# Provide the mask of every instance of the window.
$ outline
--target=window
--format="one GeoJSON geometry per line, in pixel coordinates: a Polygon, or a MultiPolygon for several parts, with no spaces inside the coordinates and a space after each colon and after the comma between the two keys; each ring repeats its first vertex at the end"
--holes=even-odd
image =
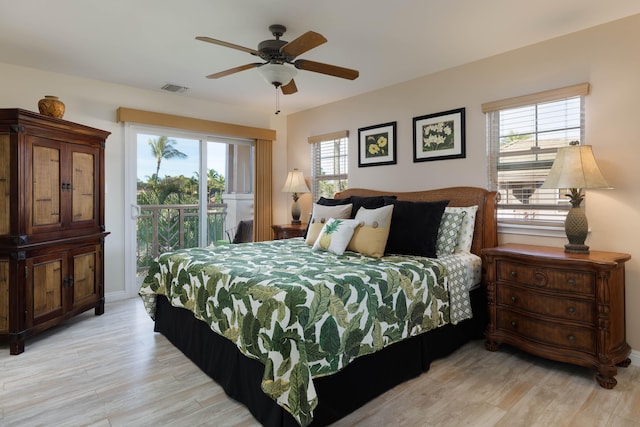
{"type": "Polygon", "coordinates": [[[558,148],[566,146],[572,141],[583,141],[584,133],[584,95],[588,94],[589,84],[582,84],[569,87],[482,105],[487,118],[489,163],[489,189],[499,192],[498,219],[501,224],[557,225],[564,222],[567,213],[571,206],[564,190],[540,188],[544,182],[555,158],[558,148]]]}
{"type": "Polygon", "coordinates": [[[312,169],[311,186],[312,198],[315,202],[320,196],[332,198],[336,192],[341,191],[347,188],[348,174],[348,131],[342,131],[330,134],[312,137],[308,139],[312,146],[312,169]]]}

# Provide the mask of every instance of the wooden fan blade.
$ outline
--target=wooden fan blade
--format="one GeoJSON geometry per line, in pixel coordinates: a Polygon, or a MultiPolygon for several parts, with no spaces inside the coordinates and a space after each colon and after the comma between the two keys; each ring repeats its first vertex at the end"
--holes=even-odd
{"type": "Polygon", "coordinates": [[[329,75],[346,79],[352,80],[356,79],[359,75],[359,71],[342,67],[306,60],[297,60],[294,64],[296,68],[308,71],[311,71],[329,75]]]}
{"type": "Polygon", "coordinates": [[[284,85],[281,86],[282,93],[285,95],[293,94],[297,92],[297,87],[294,80],[292,79],[288,84],[284,85]]]}
{"type": "Polygon", "coordinates": [[[260,54],[259,52],[253,49],[242,46],[227,42],[203,36],[199,36],[195,39],[202,41],[222,46],[231,48],[249,53],[253,55],[259,56],[260,54]]]}
{"type": "Polygon", "coordinates": [[[205,77],[211,79],[215,79],[223,77],[232,74],[242,71],[257,67],[263,65],[262,63],[250,63],[252,64],[248,64],[236,67],[209,75],[205,77]]]}
{"type": "Polygon", "coordinates": [[[279,51],[291,59],[328,41],[326,38],[320,34],[312,31],[308,31],[299,37],[283,46],[279,51]]]}

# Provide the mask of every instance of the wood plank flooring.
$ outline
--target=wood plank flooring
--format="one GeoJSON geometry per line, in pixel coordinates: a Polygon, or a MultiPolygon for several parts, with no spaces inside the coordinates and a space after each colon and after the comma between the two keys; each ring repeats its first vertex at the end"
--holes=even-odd
{"type": "MultiPolygon", "coordinates": [[[[25,353],[10,357],[8,345],[0,345],[0,426],[221,426],[246,427],[259,425],[247,410],[225,395],[223,391],[162,336],[153,332],[153,325],[138,298],[106,304],[105,315],[97,317],[90,311],[27,341],[25,353]]],[[[590,370],[536,358],[506,347],[494,353],[485,350],[481,340],[466,345],[448,358],[434,362],[430,371],[389,391],[335,424],[336,427],[357,426],[577,426],[640,426],[640,367],[619,368],[617,388],[607,391],[597,385],[590,370]]]]}

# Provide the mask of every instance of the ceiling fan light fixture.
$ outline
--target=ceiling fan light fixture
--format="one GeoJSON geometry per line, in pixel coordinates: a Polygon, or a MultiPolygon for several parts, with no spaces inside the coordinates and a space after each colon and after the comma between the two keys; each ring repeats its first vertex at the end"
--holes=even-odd
{"type": "Polygon", "coordinates": [[[259,67],[258,71],[265,80],[270,84],[274,85],[276,88],[287,84],[294,78],[297,73],[296,69],[290,66],[283,64],[269,63],[259,67]]]}

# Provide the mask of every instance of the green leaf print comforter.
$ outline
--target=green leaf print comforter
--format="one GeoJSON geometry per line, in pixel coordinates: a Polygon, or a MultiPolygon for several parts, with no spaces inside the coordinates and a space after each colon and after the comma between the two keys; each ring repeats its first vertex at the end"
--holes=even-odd
{"type": "Polygon", "coordinates": [[[263,363],[265,370],[261,385],[264,392],[293,415],[303,427],[311,423],[317,400],[313,378],[336,373],[357,357],[374,352],[386,346],[450,322],[450,306],[446,266],[434,259],[405,256],[388,256],[377,259],[350,252],[340,256],[327,252],[313,252],[300,238],[275,241],[179,250],[161,255],[152,266],[140,290],[140,294],[151,317],[155,315],[155,298],[157,294],[165,295],[172,305],[190,310],[198,318],[208,323],[212,330],[234,342],[242,353],[263,363]]]}

